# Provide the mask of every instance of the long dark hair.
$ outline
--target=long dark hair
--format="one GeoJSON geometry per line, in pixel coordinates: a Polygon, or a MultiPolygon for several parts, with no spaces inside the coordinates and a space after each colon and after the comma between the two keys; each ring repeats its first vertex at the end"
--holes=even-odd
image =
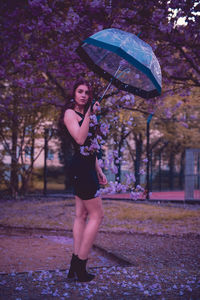
{"type": "Polygon", "coordinates": [[[89,94],[89,98],[87,103],[84,108],[84,114],[86,113],[89,107],[92,103],[93,97],[93,93],[92,88],[90,83],[84,79],[78,79],[80,80],[76,81],[73,87],[71,94],[67,97],[66,101],[61,110],[61,111],[58,123],[58,131],[59,129],[61,136],[64,132],[68,131],[64,123],[64,115],[66,110],[69,109],[74,109],[75,105],[75,92],[77,88],[81,85],[84,85],[88,87],[89,94]]]}

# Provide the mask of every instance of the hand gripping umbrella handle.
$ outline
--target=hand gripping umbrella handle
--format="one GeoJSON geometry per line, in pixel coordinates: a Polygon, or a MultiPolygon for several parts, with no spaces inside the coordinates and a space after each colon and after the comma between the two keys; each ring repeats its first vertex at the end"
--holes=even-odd
{"type": "Polygon", "coordinates": [[[103,93],[103,94],[99,100],[98,99],[99,103],[100,103],[105,95],[110,86],[111,85],[114,78],[118,78],[124,74],[125,73],[130,72],[130,69],[128,68],[124,69],[120,74],[117,75],[119,76],[116,76],[120,69],[120,64],[119,66],[115,73],[111,79],[104,92],[103,93]]]}

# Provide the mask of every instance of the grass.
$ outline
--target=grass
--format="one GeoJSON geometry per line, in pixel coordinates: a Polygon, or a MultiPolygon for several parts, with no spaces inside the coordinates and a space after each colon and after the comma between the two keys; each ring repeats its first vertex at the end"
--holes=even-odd
{"type": "Polygon", "coordinates": [[[104,227],[102,228],[105,230],[109,228],[115,231],[124,231],[128,230],[131,232],[144,232],[164,234],[170,234],[177,235],[187,233],[193,233],[200,234],[200,207],[191,207],[187,207],[161,206],[153,204],[129,203],[125,202],[113,201],[111,202],[107,201],[105,209],[104,227]]]}
{"type": "MultiPolygon", "coordinates": [[[[48,189],[53,190],[59,190],[64,191],[65,189],[65,185],[64,183],[52,182],[48,182],[47,185],[47,191],[48,189]]],[[[33,190],[43,190],[44,184],[42,181],[34,181],[34,183],[32,189],[33,190]]]]}
{"type": "Polygon", "coordinates": [[[122,206],[120,210],[116,210],[119,208],[117,206],[115,211],[112,212],[116,214],[116,218],[120,220],[151,220],[157,222],[179,220],[184,220],[188,218],[199,217],[200,217],[200,211],[192,211],[186,210],[182,208],[178,208],[160,207],[152,205],[151,206],[143,204],[132,204],[127,207],[123,207],[122,206]]]}
{"type": "Polygon", "coordinates": [[[0,203],[0,209],[1,213],[0,218],[0,224],[12,226],[32,227],[55,228],[63,228],[70,227],[72,222],[72,218],[74,214],[72,207],[67,206],[75,202],[72,200],[68,200],[39,202],[36,198],[33,202],[28,201],[28,202],[24,201],[20,202],[4,202],[4,204],[0,203]]]}
{"type": "MultiPolygon", "coordinates": [[[[179,234],[191,232],[200,234],[200,208],[193,209],[180,207],[165,207],[152,204],[129,203],[125,202],[104,200],[103,204],[105,216],[101,225],[101,230],[108,231],[125,231],[157,233],[166,233],[179,234]]],[[[45,228],[66,229],[72,229],[75,215],[75,200],[73,199],[60,200],[56,199],[50,199],[46,200],[34,199],[33,201],[27,200],[13,202],[9,201],[0,203],[0,224],[12,226],[45,228]]]]}

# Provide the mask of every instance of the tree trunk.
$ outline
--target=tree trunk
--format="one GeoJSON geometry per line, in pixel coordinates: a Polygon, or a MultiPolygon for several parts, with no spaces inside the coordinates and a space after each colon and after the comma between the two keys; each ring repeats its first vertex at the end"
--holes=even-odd
{"type": "Polygon", "coordinates": [[[21,177],[22,183],[20,190],[20,194],[22,195],[26,194],[28,190],[28,186],[30,178],[30,174],[28,173],[27,175],[25,171],[21,177]]]}
{"type": "Polygon", "coordinates": [[[31,133],[31,147],[30,160],[30,164],[29,169],[23,172],[22,181],[22,185],[20,190],[20,194],[24,195],[25,194],[29,191],[30,188],[33,188],[33,180],[32,176],[33,170],[34,160],[35,142],[35,134],[34,136],[35,131],[33,127],[31,133]]]}
{"type": "MultiPolygon", "coordinates": [[[[121,163],[120,159],[119,162],[116,158],[115,160],[115,164],[117,167],[117,174],[115,174],[115,179],[116,181],[121,182],[121,163]]],[[[122,145],[120,144],[119,143],[118,150],[118,157],[121,157],[121,149],[122,145]]]]}
{"type": "Polygon", "coordinates": [[[35,130],[32,126],[31,139],[31,167],[30,165],[31,170],[30,179],[29,184],[30,182],[30,187],[33,188],[33,173],[34,161],[35,145],[35,130]]]}
{"type": "Polygon", "coordinates": [[[16,197],[18,193],[19,184],[18,173],[18,169],[17,150],[18,133],[18,129],[17,110],[17,104],[15,99],[14,101],[13,110],[12,125],[12,129],[11,127],[12,132],[12,136],[11,138],[12,142],[11,159],[11,163],[10,188],[12,196],[16,198],[16,197]]]}
{"type": "Polygon", "coordinates": [[[61,145],[62,149],[63,157],[64,168],[65,182],[65,189],[68,190],[71,188],[69,177],[69,168],[71,160],[73,155],[73,151],[71,146],[70,144],[70,140],[68,138],[64,138],[62,141],[61,145]]]}
{"type": "MultiPolygon", "coordinates": [[[[118,156],[120,159],[122,155],[121,154],[121,149],[123,145],[124,137],[124,127],[122,127],[122,129],[120,141],[118,145],[118,156]]],[[[121,160],[120,160],[114,164],[117,166],[118,171],[116,175],[115,176],[115,180],[121,183],[121,160]]]]}

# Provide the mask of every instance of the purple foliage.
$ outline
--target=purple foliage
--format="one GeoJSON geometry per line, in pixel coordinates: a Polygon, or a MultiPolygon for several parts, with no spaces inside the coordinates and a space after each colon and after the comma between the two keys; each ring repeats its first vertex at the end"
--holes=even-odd
{"type": "MultiPolygon", "coordinates": [[[[190,92],[190,86],[200,86],[199,36],[198,15],[199,6],[192,1],[176,0],[168,1],[165,6],[156,1],[146,3],[146,7],[138,0],[132,4],[127,2],[119,3],[118,1],[110,6],[99,0],[87,1],[83,0],[71,2],[65,1],[29,0],[25,5],[23,0],[16,5],[11,5],[9,0],[3,2],[1,15],[2,50],[0,54],[0,81],[3,92],[1,102],[1,111],[7,115],[7,119],[14,115],[13,106],[17,98],[21,100],[19,107],[23,107],[27,114],[31,112],[34,107],[39,107],[44,104],[59,106],[64,102],[66,90],[70,90],[72,83],[76,78],[78,73],[87,74],[89,78],[94,78],[92,70],[88,72],[87,68],[77,55],[75,51],[80,42],[93,33],[108,27],[114,27],[135,33],[142,32],[142,38],[151,44],[163,68],[165,88],[177,82],[182,90],[181,96],[188,96],[190,92]],[[186,17],[187,25],[177,25],[178,17],[186,17]],[[177,14],[172,10],[177,8],[177,14]]],[[[114,96],[110,101],[111,105],[110,123],[120,130],[119,117],[111,113],[119,110],[119,105],[132,107],[137,103],[133,95],[126,95],[117,100],[114,96]]],[[[105,123],[100,123],[100,131],[89,146],[80,148],[85,155],[96,150],[102,145],[109,131],[109,125],[105,123]]],[[[107,159],[104,163],[106,168],[111,168],[116,175],[117,168],[114,162],[119,163],[120,159],[116,150],[107,159]]],[[[172,108],[164,108],[164,117],[170,119],[182,105],[182,101],[178,101],[172,108]]],[[[148,113],[154,112],[156,107],[154,99],[150,99],[146,101],[148,113]]],[[[125,124],[125,133],[128,133],[128,126],[133,126],[133,118],[125,124]]],[[[123,191],[123,186],[113,185],[112,190],[123,191]]],[[[94,116],[90,127],[94,127],[98,124],[94,116]]],[[[187,127],[186,120],[180,119],[182,126],[187,127]]],[[[138,197],[138,191],[131,196],[138,197]]],[[[189,119],[196,119],[192,114],[189,119]]],[[[165,94],[170,96],[171,91],[165,94]]]]}

